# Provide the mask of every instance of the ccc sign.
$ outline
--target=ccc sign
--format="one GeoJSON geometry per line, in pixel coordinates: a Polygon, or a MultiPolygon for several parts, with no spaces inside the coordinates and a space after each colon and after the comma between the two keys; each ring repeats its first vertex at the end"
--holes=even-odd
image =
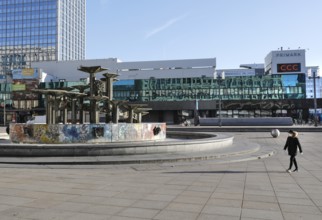
{"type": "Polygon", "coordinates": [[[277,64],[277,72],[300,72],[301,70],[301,64],[299,63],[289,63],[287,64],[277,64]]]}

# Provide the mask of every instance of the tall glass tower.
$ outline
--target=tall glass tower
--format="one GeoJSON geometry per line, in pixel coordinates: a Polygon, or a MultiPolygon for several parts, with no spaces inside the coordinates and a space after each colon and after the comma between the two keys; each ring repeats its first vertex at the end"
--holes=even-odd
{"type": "Polygon", "coordinates": [[[0,75],[5,75],[10,74],[13,69],[30,68],[31,62],[38,61],[78,60],[85,59],[85,34],[86,0],[0,0],[0,75]]]}

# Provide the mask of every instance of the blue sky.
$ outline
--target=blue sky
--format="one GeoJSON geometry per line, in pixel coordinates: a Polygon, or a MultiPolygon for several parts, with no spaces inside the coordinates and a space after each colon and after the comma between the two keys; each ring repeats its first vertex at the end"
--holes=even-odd
{"type": "Polygon", "coordinates": [[[217,58],[217,68],[238,68],[240,64],[251,63],[264,63],[265,56],[272,50],[276,50],[281,47],[285,49],[306,49],[306,65],[322,66],[322,0],[317,0],[87,0],[86,59],[117,58],[123,61],[141,61],[179,59],[217,58]]]}

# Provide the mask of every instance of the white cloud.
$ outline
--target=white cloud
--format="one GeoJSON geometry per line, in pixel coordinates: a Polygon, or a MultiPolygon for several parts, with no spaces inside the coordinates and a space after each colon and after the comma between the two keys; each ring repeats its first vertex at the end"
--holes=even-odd
{"type": "Polygon", "coordinates": [[[164,24],[156,28],[149,32],[145,35],[145,39],[147,39],[165,30],[174,24],[183,19],[188,16],[187,15],[187,14],[180,16],[173,19],[171,19],[164,24]]]}

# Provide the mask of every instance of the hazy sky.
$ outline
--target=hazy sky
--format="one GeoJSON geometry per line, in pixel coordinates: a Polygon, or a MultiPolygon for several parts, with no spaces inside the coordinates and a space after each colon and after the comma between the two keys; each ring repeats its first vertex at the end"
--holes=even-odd
{"type": "Polygon", "coordinates": [[[272,50],[276,50],[281,47],[285,49],[306,49],[306,65],[322,66],[322,0],[317,0],[87,0],[87,33],[86,59],[117,58],[123,61],[144,61],[178,59],[217,58],[217,68],[238,68],[240,64],[251,63],[264,63],[265,56],[272,50]]]}

